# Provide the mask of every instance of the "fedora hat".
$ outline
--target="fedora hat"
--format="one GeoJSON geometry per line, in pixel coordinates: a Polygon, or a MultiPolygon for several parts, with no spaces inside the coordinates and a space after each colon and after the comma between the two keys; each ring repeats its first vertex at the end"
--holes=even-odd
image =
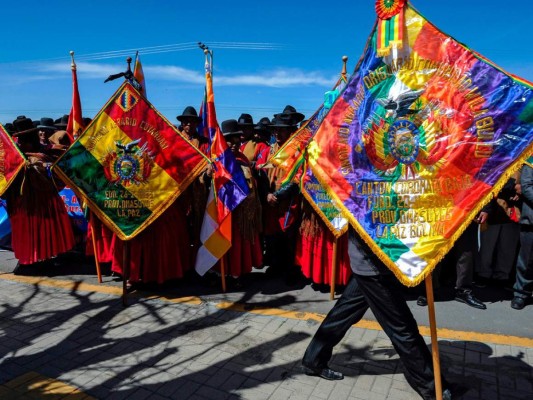
{"type": "Polygon", "coordinates": [[[230,120],[226,120],[222,122],[221,129],[224,137],[236,136],[240,137],[243,133],[237,120],[231,119],[230,120]]]}
{"type": "Polygon", "coordinates": [[[252,116],[249,114],[242,113],[238,120],[239,125],[244,127],[249,126],[254,126],[254,124],[252,116]]]}
{"type": "Polygon", "coordinates": [[[203,119],[199,117],[195,108],[191,106],[187,106],[184,110],[182,114],[177,116],[176,118],[181,122],[185,119],[189,118],[193,118],[197,120],[199,122],[203,119]]]}
{"type": "Polygon", "coordinates": [[[287,105],[284,109],[282,113],[273,115],[276,116],[281,114],[288,115],[293,119],[295,125],[302,121],[305,117],[304,114],[297,112],[295,108],[291,105],[287,105]]]}
{"type": "Polygon", "coordinates": [[[54,126],[59,129],[63,129],[64,131],[68,125],[69,115],[64,114],[61,118],[56,119],[54,122],[54,126]]]}
{"type": "Polygon", "coordinates": [[[40,119],[39,123],[36,127],[40,130],[56,131],[58,127],[54,126],[54,120],[51,118],[44,117],[40,119]]]}
{"type": "Polygon", "coordinates": [[[21,115],[23,116],[18,116],[13,122],[13,124],[15,132],[13,136],[18,136],[26,133],[35,132],[38,130],[34,127],[33,122],[31,119],[26,117],[27,116],[21,115]]]}

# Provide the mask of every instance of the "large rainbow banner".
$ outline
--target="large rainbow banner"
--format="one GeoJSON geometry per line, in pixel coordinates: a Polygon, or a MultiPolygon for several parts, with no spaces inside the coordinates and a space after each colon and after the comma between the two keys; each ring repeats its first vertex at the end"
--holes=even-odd
{"type": "Polygon", "coordinates": [[[78,139],[54,165],[54,170],[75,192],[78,198],[85,200],[92,211],[122,240],[132,239],[164,212],[206,166],[207,158],[188,141],[129,83],[125,81],[78,139]]]}
{"type": "Polygon", "coordinates": [[[401,18],[390,19],[392,15],[381,15],[370,36],[364,53],[346,87],[327,114],[307,148],[309,166],[316,178],[356,230],[404,285],[413,286],[422,281],[450,249],[454,243],[483,207],[530,155],[533,149],[533,84],[505,72],[481,56],[437,29],[406,2],[395,0],[396,13],[401,12],[401,18]]]}

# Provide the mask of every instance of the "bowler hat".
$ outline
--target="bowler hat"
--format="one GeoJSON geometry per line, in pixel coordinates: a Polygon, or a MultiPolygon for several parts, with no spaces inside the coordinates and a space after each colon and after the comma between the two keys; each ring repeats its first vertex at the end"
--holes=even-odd
{"type": "Polygon", "coordinates": [[[5,129],[8,134],[12,135],[15,131],[14,125],[11,123],[6,123],[3,125],[5,129]]]}
{"type": "Polygon", "coordinates": [[[66,129],[66,128],[68,125],[69,115],[64,114],[61,118],[56,119],[54,122],[54,126],[60,129],[66,129]]]}
{"type": "Polygon", "coordinates": [[[271,133],[269,130],[271,123],[270,119],[268,117],[264,117],[259,120],[259,121],[254,127],[254,131],[257,133],[264,135],[270,135],[271,133]]]}
{"type": "Polygon", "coordinates": [[[254,124],[252,116],[249,114],[242,113],[238,120],[238,124],[241,126],[245,127],[250,126],[254,126],[254,124]]]}
{"type": "Polygon", "coordinates": [[[26,117],[27,116],[21,115],[23,116],[19,116],[13,121],[13,125],[16,132],[13,136],[17,136],[24,133],[36,132],[38,128],[35,128],[31,119],[26,117]]]}
{"type": "Polygon", "coordinates": [[[51,118],[50,118],[45,117],[41,118],[37,127],[40,130],[56,131],[57,129],[58,128],[54,126],[54,120],[51,118]]]}
{"type": "Polygon", "coordinates": [[[296,125],[293,120],[292,117],[286,114],[276,114],[272,120],[270,127],[274,128],[278,128],[291,127],[296,125]]]}
{"type": "Polygon", "coordinates": [[[236,136],[240,137],[243,133],[237,120],[231,119],[223,121],[221,126],[222,132],[224,137],[236,136]]]}
{"type": "Polygon", "coordinates": [[[184,110],[182,114],[183,115],[179,115],[175,118],[181,122],[185,119],[189,118],[193,118],[197,120],[199,122],[203,119],[199,117],[195,108],[191,106],[187,106],[184,110]]]}
{"type": "Polygon", "coordinates": [[[276,116],[281,114],[288,115],[292,118],[294,122],[293,125],[295,125],[302,121],[305,117],[304,114],[297,112],[295,108],[291,105],[287,105],[284,109],[282,113],[273,115],[276,116]]]}

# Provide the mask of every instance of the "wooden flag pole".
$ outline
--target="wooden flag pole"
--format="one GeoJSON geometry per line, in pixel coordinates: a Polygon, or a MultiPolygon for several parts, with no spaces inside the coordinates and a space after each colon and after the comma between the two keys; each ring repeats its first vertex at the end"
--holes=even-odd
{"type": "Polygon", "coordinates": [[[122,300],[123,306],[127,306],[127,293],[128,291],[127,286],[127,282],[129,277],[130,257],[129,245],[129,241],[125,240],[123,243],[123,291],[122,300]]]}
{"type": "Polygon", "coordinates": [[[91,236],[93,244],[93,249],[95,262],[97,275],[99,284],[100,283],[102,283],[102,277],[99,259],[97,250],[95,234],[94,227],[94,225],[91,225],[91,236]]]}
{"type": "Polygon", "coordinates": [[[337,271],[337,246],[338,240],[339,239],[335,238],[333,243],[332,258],[331,272],[330,281],[330,300],[334,300],[335,296],[335,290],[337,271]]]}
{"type": "Polygon", "coordinates": [[[226,285],[225,270],[225,266],[224,257],[223,255],[221,259],[220,259],[221,277],[222,289],[225,294],[226,291],[226,285]]]}
{"type": "Polygon", "coordinates": [[[425,278],[426,287],[426,291],[428,307],[428,312],[429,316],[431,337],[432,353],[433,364],[436,395],[436,400],[442,400],[442,385],[440,364],[436,325],[434,301],[434,297],[432,279],[432,274],[430,274],[425,278]]]}

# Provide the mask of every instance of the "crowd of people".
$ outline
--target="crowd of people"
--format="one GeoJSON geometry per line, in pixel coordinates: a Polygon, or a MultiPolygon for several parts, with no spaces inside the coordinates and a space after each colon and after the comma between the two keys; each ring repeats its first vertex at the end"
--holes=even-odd
{"type": "MultiPolygon", "coordinates": [[[[223,121],[221,125],[222,133],[242,170],[250,189],[249,195],[232,214],[232,247],[224,257],[227,275],[233,285],[242,286],[242,279],[255,268],[267,268],[268,275],[280,276],[291,286],[303,275],[320,287],[331,284],[332,245],[334,237],[298,192],[298,184],[280,185],[285,172],[278,168],[263,168],[269,159],[301,124],[305,116],[289,105],[271,118],[265,117],[255,124],[251,115],[243,113],[238,119],[223,121]]],[[[26,265],[35,264],[46,267],[55,257],[80,245],[78,238],[70,223],[58,192],[64,185],[49,167],[71,144],[65,130],[69,119],[66,115],[60,119],[44,118],[38,121],[22,116],[4,126],[29,161],[28,167],[17,178],[4,195],[12,227],[12,248],[18,261],[17,272],[23,272],[26,265]]],[[[212,171],[209,166],[156,221],[131,241],[128,279],[130,284],[172,282],[194,272],[195,259],[200,245],[200,232],[208,195],[212,171]]],[[[100,263],[109,263],[114,274],[123,275],[123,242],[99,220],[95,214],[87,212],[88,229],[83,238],[86,254],[97,257],[100,263]]],[[[194,107],[187,106],[177,118],[176,128],[196,147],[206,155],[208,150],[208,139],[198,133],[198,129],[201,119],[194,107]]],[[[339,240],[339,266],[335,284],[345,285],[351,272],[347,258],[345,237],[339,240]]],[[[211,270],[215,274],[220,272],[220,263],[211,270]]]]}
{"type": "MultiPolygon", "coordinates": [[[[347,234],[336,239],[313,208],[301,194],[297,183],[282,184],[286,172],[267,162],[304,122],[304,115],[288,104],[281,112],[254,122],[251,115],[243,113],[238,118],[221,122],[221,131],[243,173],[250,190],[247,197],[232,214],[232,246],[224,257],[225,272],[235,286],[243,286],[243,278],[253,270],[266,268],[266,274],[282,277],[288,285],[293,285],[303,276],[319,290],[333,283],[340,288],[347,286],[351,273],[347,234]],[[331,275],[334,243],[336,247],[336,277],[331,275]]],[[[485,309],[486,305],[474,295],[475,287],[490,286],[509,288],[514,291],[513,309],[523,309],[530,297],[533,284],[531,250],[533,246],[533,196],[529,181],[530,165],[525,163],[521,174],[516,174],[464,232],[448,256],[434,271],[434,282],[438,290],[441,275],[445,275],[451,268],[442,268],[453,263],[455,300],[479,309],[485,309]]],[[[12,248],[19,263],[18,270],[23,270],[25,265],[40,263],[44,266],[58,255],[80,245],[80,237],[73,228],[58,192],[63,184],[49,167],[69,147],[71,140],[65,130],[69,119],[66,115],[59,119],[45,118],[35,121],[23,116],[4,126],[29,161],[27,166],[4,194],[12,230],[12,248]]],[[[177,200],[152,224],[132,240],[128,278],[131,285],[154,282],[160,284],[182,278],[194,272],[195,258],[201,244],[200,233],[212,175],[212,169],[209,165],[177,200]]],[[[109,263],[114,274],[124,275],[123,244],[94,214],[88,212],[88,233],[82,237],[86,255],[95,255],[100,263],[109,263]]],[[[199,150],[207,155],[209,143],[198,131],[201,120],[195,108],[188,105],[177,118],[176,128],[199,150]]],[[[416,302],[421,306],[427,305],[425,296],[421,295],[416,302]]],[[[220,273],[220,262],[212,269],[211,274],[220,273]]]]}

